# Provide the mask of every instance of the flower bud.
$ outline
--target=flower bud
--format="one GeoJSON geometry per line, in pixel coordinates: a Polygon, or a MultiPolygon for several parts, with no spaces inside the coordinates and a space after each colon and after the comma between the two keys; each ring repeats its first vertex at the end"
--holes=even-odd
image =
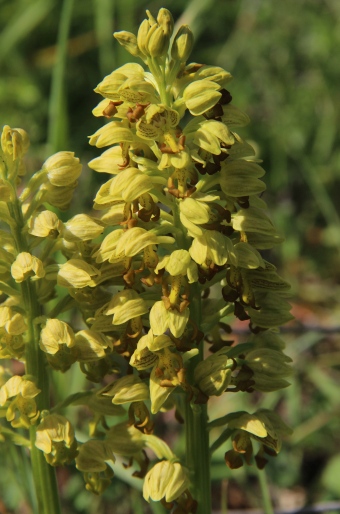
{"type": "Polygon", "coordinates": [[[158,13],[157,18],[157,23],[162,27],[165,34],[166,35],[170,37],[172,36],[174,25],[174,21],[171,13],[168,9],[164,8],[161,8],[158,13]]]}
{"type": "Polygon", "coordinates": [[[169,37],[164,31],[163,27],[158,26],[153,32],[149,38],[147,46],[148,54],[153,58],[157,57],[161,57],[167,53],[168,46],[169,42],[169,37]]]}
{"type": "Polygon", "coordinates": [[[270,377],[279,378],[287,377],[292,374],[292,368],[286,363],[292,360],[282,352],[266,348],[258,348],[248,353],[246,357],[246,364],[254,373],[254,379],[256,379],[256,375],[266,375],[270,377]]]}
{"type": "Polygon", "coordinates": [[[7,124],[3,129],[1,136],[1,147],[4,153],[8,157],[12,157],[13,160],[20,158],[26,153],[30,144],[28,135],[25,130],[21,129],[11,129],[7,124]]]}
{"type": "Polygon", "coordinates": [[[174,60],[178,60],[182,62],[186,62],[191,52],[193,47],[194,41],[193,33],[187,25],[182,25],[179,29],[176,35],[171,48],[171,55],[174,60]]]}
{"type": "Polygon", "coordinates": [[[44,201],[57,208],[63,211],[68,209],[72,199],[74,190],[77,185],[77,182],[67,186],[54,186],[49,182],[41,185],[41,190],[44,191],[44,201]]]}
{"type": "Polygon", "coordinates": [[[139,48],[137,43],[137,39],[135,35],[132,33],[125,31],[114,32],[114,37],[116,38],[120,45],[124,47],[131,55],[139,57],[142,57],[142,53],[139,48]]]}
{"type": "Polygon", "coordinates": [[[80,175],[82,167],[78,158],[74,157],[74,152],[61,151],[48,158],[43,164],[42,169],[46,170],[48,179],[53,186],[68,186],[74,183],[80,175]]]}
{"type": "Polygon", "coordinates": [[[147,41],[148,33],[150,29],[150,25],[149,21],[145,19],[141,24],[138,31],[137,36],[137,43],[140,50],[143,54],[148,55],[147,47],[146,45],[147,41]]]}
{"type": "Polygon", "coordinates": [[[65,228],[63,236],[66,240],[71,242],[76,241],[74,242],[86,241],[94,239],[102,233],[104,229],[103,223],[99,220],[84,214],[79,214],[75,216],[65,224],[65,228]]]}
{"type": "Polygon", "coordinates": [[[231,380],[232,369],[234,366],[234,361],[226,356],[224,348],[199,363],[196,367],[194,373],[194,378],[200,389],[208,396],[220,396],[228,386],[231,380]]]}
{"type": "Polygon", "coordinates": [[[58,285],[65,287],[83,288],[88,286],[95,285],[92,277],[96,277],[101,274],[95,267],[91,265],[80,259],[71,259],[61,266],[58,275],[58,285]]]}

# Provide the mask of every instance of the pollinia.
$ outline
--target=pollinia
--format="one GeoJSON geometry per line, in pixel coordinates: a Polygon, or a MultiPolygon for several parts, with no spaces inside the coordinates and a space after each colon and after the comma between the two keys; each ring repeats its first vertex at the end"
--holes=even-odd
{"type": "Polygon", "coordinates": [[[59,513],[53,467],[74,463],[83,474],[87,489],[98,495],[111,483],[117,456],[133,465],[131,473],[144,480],[143,493],[145,500],[161,501],[165,508],[177,513],[210,513],[209,428],[220,427],[220,437],[212,443],[211,451],[224,446],[226,464],[231,468],[254,464],[263,469],[268,456],[275,456],[288,429],[276,413],[262,408],[254,412],[228,412],[228,395],[242,391],[273,391],[287,386],[290,366],[277,328],[291,318],[286,283],[260,252],[281,242],[262,200],[264,171],[254,156],[254,149],[234,131],[248,123],[248,116],[233,105],[227,86],[232,76],[220,67],[187,62],[193,45],[193,33],[185,25],[173,36],[174,21],[168,9],[161,9],[155,19],[149,11],[136,36],[126,31],[113,34],[121,45],[143,64],[128,63],[104,78],[95,91],[104,98],[92,112],[109,120],[90,139],[90,144],[107,150],[88,164],[91,169],[110,177],[96,192],[93,215],[79,214],[63,223],[49,206],[65,211],[69,206],[82,166],[72,152],[60,152],[50,157],[22,188],[21,182],[25,172],[24,155],[30,145],[25,131],[5,126],[1,135],[0,188],[1,245],[0,250],[0,358],[18,360],[24,364],[22,373],[13,375],[5,363],[0,369],[0,412],[6,421],[1,425],[0,440],[29,447],[40,513],[59,513]],[[49,368],[62,372],[78,365],[88,380],[86,389],[56,405],[50,403],[49,368]],[[153,433],[161,412],[172,410],[184,426],[187,453],[184,461],[175,455],[167,443],[153,433]],[[65,407],[84,405],[92,412],[87,440],[78,441],[65,407]],[[229,338],[233,318],[249,322],[249,335],[247,343],[233,345],[229,338]],[[224,396],[225,416],[208,422],[207,408],[211,397],[224,396]]]}

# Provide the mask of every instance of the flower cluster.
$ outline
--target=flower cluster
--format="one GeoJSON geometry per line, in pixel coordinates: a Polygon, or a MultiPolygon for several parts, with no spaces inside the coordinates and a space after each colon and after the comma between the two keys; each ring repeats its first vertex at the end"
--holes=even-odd
{"type": "MultiPolygon", "coordinates": [[[[90,144],[107,150],[88,164],[93,170],[111,176],[97,191],[94,201],[95,217],[80,213],[64,223],[45,204],[64,210],[68,207],[82,167],[71,152],[60,152],[47,160],[18,196],[16,190],[24,173],[23,156],[29,145],[25,131],[4,127],[1,140],[0,191],[1,246],[0,251],[0,289],[3,296],[0,308],[0,357],[25,360],[27,376],[10,378],[0,389],[0,406],[5,406],[7,419],[14,426],[28,427],[37,422],[36,447],[44,452],[47,462],[55,467],[76,460],[77,468],[83,472],[87,489],[99,495],[110,482],[116,454],[134,459],[141,469],[134,474],[145,477],[144,498],[160,501],[177,512],[194,512],[196,504],[190,493],[190,475],[165,443],[152,434],[155,414],[188,403],[204,406],[210,397],[238,391],[273,391],[287,386],[291,368],[276,328],[291,319],[287,293],[289,286],[259,253],[281,242],[261,197],[266,185],[260,180],[264,173],[251,146],[234,131],[248,123],[248,116],[233,105],[227,85],[233,77],[220,67],[187,62],[194,40],[189,28],[183,25],[173,37],[174,24],[170,11],[161,8],[156,19],[148,12],[136,35],[124,31],[114,34],[119,43],[145,64],[127,64],[112,72],[94,90],[104,98],[92,112],[109,120],[90,139],[90,144]],[[55,370],[64,372],[77,362],[89,381],[99,385],[84,397],[75,398],[73,403],[86,405],[93,414],[88,441],[78,445],[71,424],[63,415],[48,413],[49,405],[38,405],[39,379],[34,383],[37,370],[32,363],[36,353],[55,370]],[[232,315],[248,321],[251,332],[247,343],[232,347],[222,335],[232,315]],[[57,316],[77,306],[85,324],[77,329],[57,316]],[[121,406],[127,405],[128,421],[113,426],[106,418],[127,413],[121,406]],[[151,448],[160,460],[149,472],[145,448],[151,448]],[[48,302],[55,297],[56,284],[63,293],[51,309],[48,302]],[[210,344],[211,355],[203,361],[203,345],[210,344]],[[102,381],[110,375],[109,386],[102,381]],[[57,250],[63,261],[55,259],[57,250]]],[[[263,452],[275,454],[280,450],[281,438],[288,430],[274,413],[260,410],[256,414],[235,413],[225,421],[234,447],[226,453],[226,463],[233,469],[251,461],[251,437],[261,442],[261,454],[256,457],[259,467],[264,466],[263,452]]]]}

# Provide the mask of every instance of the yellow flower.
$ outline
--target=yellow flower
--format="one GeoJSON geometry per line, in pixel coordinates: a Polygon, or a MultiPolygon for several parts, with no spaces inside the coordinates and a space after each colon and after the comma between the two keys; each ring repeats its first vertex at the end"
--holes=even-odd
{"type": "Polygon", "coordinates": [[[107,386],[101,394],[105,396],[112,397],[112,403],[118,405],[127,403],[140,401],[144,401],[149,399],[149,390],[147,385],[136,375],[127,375],[115,381],[114,383],[107,386]]]}
{"type": "Polygon", "coordinates": [[[129,125],[128,120],[123,122],[113,121],[105,125],[96,131],[96,133],[91,136],[89,141],[90,145],[95,146],[99,148],[110,145],[122,142],[130,143],[134,142],[135,138],[133,133],[128,126],[129,125]]]}
{"type": "Polygon", "coordinates": [[[172,236],[166,236],[158,235],[154,232],[150,230],[148,231],[141,227],[134,227],[124,232],[124,233],[120,238],[117,245],[116,249],[116,253],[121,254],[119,253],[124,252],[126,256],[132,257],[132,256],[136,255],[144,249],[148,247],[153,245],[168,244],[174,244],[175,240],[172,236]]]}
{"type": "Polygon", "coordinates": [[[174,387],[184,385],[180,377],[180,373],[183,368],[181,356],[175,351],[175,345],[169,336],[165,335],[154,336],[152,330],[149,330],[148,334],[142,337],[139,341],[137,347],[130,360],[130,365],[139,370],[144,370],[153,367],[150,378],[150,388],[151,410],[153,414],[158,412],[162,407],[171,393],[174,387]]]}
{"type": "Polygon", "coordinates": [[[64,416],[56,414],[50,414],[45,416],[37,428],[35,446],[39,449],[44,452],[46,460],[50,465],[55,466],[64,465],[72,462],[78,453],[77,448],[77,442],[74,435],[74,430],[70,422],[64,416]]]}
{"type": "Polygon", "coordinates": [[[32,235],[38,237],[47,237],[51,239],[55,239],[59,236],[63,229],[63,223],[54,212],[45,210],[37,214],[32,216],[29,221],[29,228],[28,232],[32,235]]]}
{"type": "Polygon", "coordinates": [[[0,406],[5,406],[8,400],[10,400],[6,413],[6,418],[14,428],[22,427],[27,428],[36,423],[39,416],[39,412],[34,399],[40,392],[40,391],[33,382],[20,376],[15,375],[8,380],[0,389],[0,406]],[[9,399],[15,397],[12,401],[9,399]]]}
{"type": "Polygon", "coordinates": [[[74,157],[74,152],[61,151],[48,158],[43,164],[42,169],[46,171],[49,182],[55,186],[70,186],[77,180],[81,173],[82,166],[78,158],[74,157]]]}
{"type": "Polygon", "coordinates": [[[166,335],[162,335],[154,337],[152,330],[149,330],[148,335],[142,336],[138,342],[137,347],[132,356],[130,360],[130,364],[138,370],[144,370],[149,368],[157,364],[159,359],[159,355],[158,352],[166,348],[175,346],[173,342],[170,337],[166,335]]]}
{"type": "Polygon", "coordinates": [[[241,430],[248,433],[250,437],[258,441],[263,445],[273,450],[276,454],[280,452],[283,437],[292,433],[291,429],[286,425],[276,413],[266,409],[261,409],[252,414],[253,415],[241,411],[238,416],[235,416],[232,420],[228,422],[228,428],[233,429],[241,430]]]}
{"type": "Polygon", "coordinates": [[[230,239],[217,231],[211,230],[204,230],[201,236],[195,237],[189,250],[189,252],[192,258],[197,264],[201,265],[205,263],[209,266],[211,263],[215,263],[216,265],[221,266],[227,262],[230,257],[232,258],[234,251],[233,245],[230,239]]]}
{"type": "Polygon", "coordinates": [[[75,337],[72,328],[66,323],[57,319],[48,319],[45,325],[41,331],[40,347],[43,351],[52,355],[56,354],[62,347],[64,345],[68,348],[72,348],[75,344],[75,337]]]}
{"type": "Polygon", "coordinates": [[[94,239],[100,235],[103,231],[104,227],[102,222],[94,218],[84,214],[78,214],[65,223],[65,229],[63,233],[63,237],[68,241],[73,242],[77,242],[86,241],[94,239]]]}
{"type": "Polygon", "coordinates": [[[45,271],[41,260],[27,252],[19,253],[16,259],[13,263],[11,267],[11,272],[12,276],[16,282],[20,283],[26,280],[31,277],[33,280],[37,280],[45,276],[45,271]]]}
{"type": "Polygon", "coordinates": [[[112,349],[112,342],[110,338],[101,333],[94,330],[86,329],[80,331],[76,333],[75,337],[75,341],[74,348],[77,359],[80,362],[89,362],[96,361],[106,356],[112,349]]]}
{"type": "Polygon", "coordinates": [[[100,272],[93,266],[80,259],[71,259],[62,265],[60,267],[57,280],[59,285],[65,287],[83,288],[89,286],[94,286],[95,284],[93,281],[94,278],[99,276],[100,272]]]}
{"type": "Polygon", "coordinates": [[[198,80],[188,85],[185,89],[183,93],[183,99],[186,106],[193,115],[197,116],[203,113],[209,109],[216,105],[221,97],[221,93],[219,91],[220,85],[212,81],[208,80],[198,80]]]}
{"type": "Polygon", "coordinates": [[[185,492],[189,487],[190,483],[187,470],[178,462],[173,462],[164,460],[154,465],[152,469],[147,474],[144,481],[143,491],[143,495],[146,501],[150,502],[150,500],[159,501],[164,498],[167,503],[169,503],[179,498],[181,494],[185,492]]]}
{"type": "Polygon", "coordinates": [[[175,250],[169,255],[165,256],[160,260],[155,269],[155,273],[164,268],[168,271],[171,276],[183,276],[187,275],[189,283],[192,283],[198,281],[198,274],[197,267],[196,263],[192,261],[189,252],[185,250],[175,250]]]}
{"type": "Polygon", "coordinates": [[[114,315],[112,323],[115,325],[120,325],[126,322],[131,319],[142,316],[148,312],[148,307],[145,301],[139,296],[137,292],[131,289],[127,289],[120,292],[113,296],[113,297],[105,311],[105,315],[114,315]]]}
{"type": "Polygon", "coordinates": [[[176,309],[167,309],[163,301],[157,301],[151,309],[150,314],[150,325],[153,332],[156,336],[164,334],[169,328],[171,332],[177,339],[182,336],[186,327],[189,317],[189,309],[187,306],[181,313],[176,309]]]}
{"type": "Polygon", "coordinates": [[[27,330],[27,326],[23,315],[17,312],[13,308],[6,306],[0,306],[0,335],[3,328],[9,335],[18,335],[23,334],[27,330]]]}
{"type": "Polygon", "coordinates": [[[100,173],[106,173],[114,175],[121,173],[122,171],[121,164],[122,166],[122,152],[120,146],[115,146],[105,151],[102,155],[92,160],[87,165],[92,169],[100,173]]]}

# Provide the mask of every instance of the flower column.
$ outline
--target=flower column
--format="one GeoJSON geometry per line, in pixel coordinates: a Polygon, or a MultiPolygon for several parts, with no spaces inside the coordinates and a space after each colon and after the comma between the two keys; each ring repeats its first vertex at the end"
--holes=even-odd
{"type": "Polygon", "coordinates": [[[13,259],[7,279],[9,285],[14,281],[20,289],[8,288],[8,303],[13,306],[9,315],[9,321],[19,326],[18,317],[22,318],[22,330],[12,328],[12,332],[22,338],[23,346],[15,351],[13,347],[13,340],[8,339],[8,348],[9,356],[25,360],[25,377],[13,376],[2,389],[1,405],[13,398],[7,412],[7,419],[15,428],[20,427],[29,429],[33,480],[35,485],[39,514],[59,514],[60,510],[58,491],[54,468],[47,463],[43,453],[36,446],[36,426],[41,414],[50,408],[48,369],[44,354],[39,347],[40,332],[37,320],[42,314],[35,283],[46,275],[42,260],[32,254],[27,237],[28,224],[27,219],[42,203],[45,194],[35,191],[48,181],[48,169],[43,169],[35,174],[19,200],[14,184],[20,183],[20,176],[24,174],[25,169],[23,157],[29,146],[28,135],[22,130],[5,126],[2,133],[1,144],[1,165],[2,205],[1,218],[8,226],[10,230],[6,247],[13,259]],[[23,208],[23,200],[27,200],[32,194],[36,194],[23,208]]]}
{"type": "MultiPolygon", "coordinates": [[[[179,512],[207,514],[210,510],[209,444],[207,426],[207,403],[210,397],[255,387],[255,365],[248,366],[243,354],[256,344],[232,349],[221,337],[223,318],[234,313],[238,318],[251,320],[253,331],[270,331],[289,319],[289,306],[284,297],[287,285],[275,272],[275,268],[263,260],[258,250],[270,248],[280,240],[265,211],[266,205],[259,197],[266,187],[260,178],[265,172],[258,164],[245,158],[254,156],[254,150],[234,132],[234,127],[248,124],[248,116],[230,104],[232,95],[224,88],[231,79],[230,74],[221,68],[186,62],[194,42],[189,27],[181,27],[170,45],[173,28],[172,16],[167,9],[161,9],[156,19],[148,12],[136,35],[123,31],[115,34],[116,39],[133,55],[142,59],[149,71],[134,63],[126,64],[106,77],[95,90],[105,98],[94,110],[94,114],[112,120],[90,137],[90,143],[100,148],[114,145],[89,164],[92,169],[115,175],[98,190],[94,206],[100,213],[100,219],[111,231],[91,254],[91,264],[98,266],[98,271],[115,277],[116,290],[110,302],[97,311],[94,327],[104,326],[111,319],[116,339],[115,348],[139,372],[132,376],[149,384],[151,414],[174,407],[184,417],[186,432],[187,465],[190,473],[192,498],[185,480],[175,496],[173,479],[159,489],[165,493],[160,498],[155,465],[146,476],[144,498],[162,501],[170,510],[175,502],[179,512]],[[214,354],[204,360],[203,341],[214,342],[211,348],[214,354]],[[210,299],[210,287],[216,285],[214,297],[210,299]]],[[[170,463],[159,466],[169,471],[178,458],[162,455],[170,463]]],[[[124,378],[119,378],[112,389],[123,387],[124,378]]],[[[149,398],[144,391],[141,401],[149,398]]],[[[235,425],[228,433],[238,430],[235,425]]],[[[260,357],[264,366],[265,355],[260,357]]]]}

